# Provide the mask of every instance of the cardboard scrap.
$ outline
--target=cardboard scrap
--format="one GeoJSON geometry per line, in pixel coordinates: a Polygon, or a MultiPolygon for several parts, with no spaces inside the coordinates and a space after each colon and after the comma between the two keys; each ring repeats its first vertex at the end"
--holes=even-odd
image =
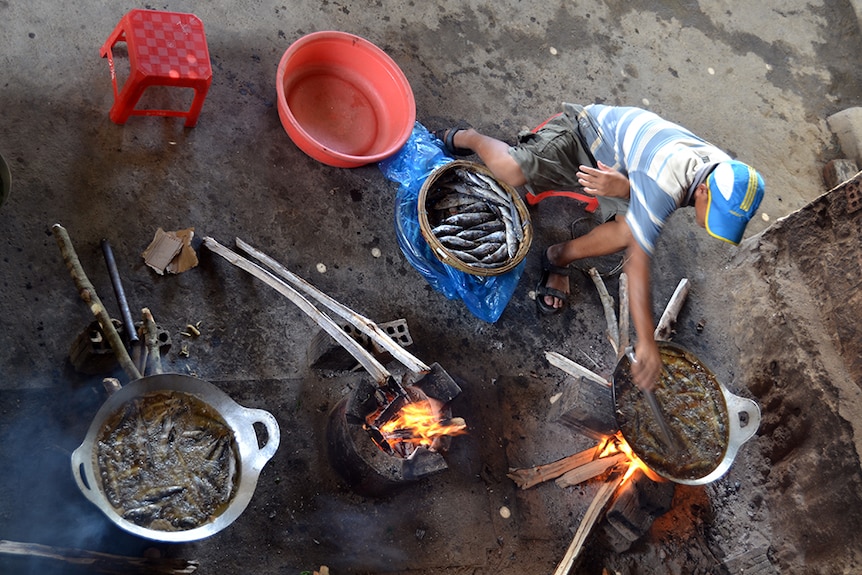
{"type": "Polygon", "coordinates": [[[177,274],[197,266],[198,262],[196,253],[190,242],[194,236],[194,228],[177,231],[165,232],[162,228],[158,228],[153,240],[142,254],[145,263],[160,275],[164,275],[165,271],[172,274],[177,274]]]}

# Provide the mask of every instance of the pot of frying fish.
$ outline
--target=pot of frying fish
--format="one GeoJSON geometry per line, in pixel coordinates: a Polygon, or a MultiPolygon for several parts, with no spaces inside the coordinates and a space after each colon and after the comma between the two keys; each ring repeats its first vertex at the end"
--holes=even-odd
{"type": "Polygon", "coordinates": [[[525,258],[532,242],[533,232],[527,208],[515,190],[506,184],[497,180],[485,166],[464,160],[455,160],[439,167],[430,174],[421,188],[418,200],[419,221],[421,233],[438,260],[468,274],[480,276],[501,275],[513,269],[525,258]]]}
{"type": "Polygon", "coordinates": [[[755,401],[732,394],[696,356],[681,346],[668,342],[658,342],[663,365],[659,381],[653,393],[672,437],[667,438],[645,395],[631,380],[631,358],[623,354],[615,368],[612,384],[615,415],[621,434],[636,456],[655,474],[673,482],[690,485],[702,485],[717,480],[728,471],[742,445],[756,434],[761,419],[760,408],[755,401]]]}
{"type": "Polygon", "coordinates": [[[241,406],[212,383],[189,376],[178,374],[158,374],[140,378],[112,393],[98,411],[83,442],[73,453],[71,459],[73,475],[82,493],[114,523],[128,532],[149,539],[167,542],[186,542],[208,537],[230,525],[246,508],[254,492],[260,472],[277,450],[280,438],[278,424],[270,412],[241,406]],[[254,425],[259,423],[267,434],[259,439],[254,425]]]}

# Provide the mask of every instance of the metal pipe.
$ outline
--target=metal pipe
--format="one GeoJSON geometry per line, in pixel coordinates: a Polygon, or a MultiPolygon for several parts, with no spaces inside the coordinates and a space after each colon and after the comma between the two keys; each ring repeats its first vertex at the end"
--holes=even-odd
{"type": "Polygon", "coordinates": [[[129,342],[133,345],[139,341],[128,303],[125,294],[112,249],[107,239],[101,239],[101,246],[114,290],[117,299],[121,314],[123,323],[129,342]]]}

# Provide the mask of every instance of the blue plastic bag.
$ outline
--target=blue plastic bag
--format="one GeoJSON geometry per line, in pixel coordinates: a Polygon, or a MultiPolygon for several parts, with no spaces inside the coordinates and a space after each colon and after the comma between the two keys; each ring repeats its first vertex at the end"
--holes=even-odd
{"type": "Polygon", "coordinates": [[[434,170],[452,161],[439,146],[437,138],[417,121],[408,142],[394,155],[378,164],[387,179],[400,184],[395,203],[395,226],[398,243],[407,260],[426,280],[432,287],[450,299],[461,299],[471,313],[484,321],[492,323],[499,318],[512,296],[525,266],[525,260],[508,272],[494,276],[479,276],[468,274],[441,262],[435,256],[422,235],[418,215],[418,199],[423,184],[434,170]]]}

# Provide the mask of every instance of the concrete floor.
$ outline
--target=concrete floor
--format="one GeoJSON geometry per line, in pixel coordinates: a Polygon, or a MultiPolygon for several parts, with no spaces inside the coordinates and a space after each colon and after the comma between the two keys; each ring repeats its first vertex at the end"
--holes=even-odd
{"type": "MultiPolygon", "coordinates": [[[[607,374],[613,363],[598,299],[588,279],[573,274],[571,309],[559,317],[537,320],[531,295],[538,275],[538,253],[549,242],[567,238],[569,223],[584,214],[576,202],[549,199],[531,211],[537,233],[524,275],[500,320],[486,323],[430,288],[400,253],[393,226],[395,186],[375,165],[343,170],[319,164],[295,147],[278,121],[274,75],[284,49],[305,33],[328,29],[350,31],[379,45],[402,67],[415,92],[418,120],[431,130],[461,120],[506,139],[556,113],[562,100],[645,106],[679,123],[762,170],[768,191],[749,238],[823,194],[822,166],[841,154],[825,118],[862,100],[858,59],[862,43],[851,4],[794,2],[704,4],[656,1],[568,3],[564,2],[286,3],[236,2],[66,5],[38,0],[0,3],[1,153],[12,167],[12,192],[1,208],[0,376],[0,538],[137,556],[150,547],[165,555],[200,560],[199,573],[296,573],[329,564],[334,573],[516,573],[551,571],[563,555],[577,517],[589,500],[588,492],[520,494],[504,475],[508,467],[537,465],[574,452],[590,443],[547,420],[548,398],[560,390],[564,377],[543,358],[552,349],[607,374]],[[163,363],[168,371],[194,374],[221,387],[242,405],[270,410],[281,426],[281,447],[263,472],[251,505],[233,525],[209,539],[184,545],[158,545],[123,533],[82,497],[69,472],[69,459],[104,398],[99,378],[75,373],[68,361],[69,346],[92,319],[67,272],[50,230],[58,221],[68,230],[87,274],[114,317],[119,317],[98,241],[110,239],[132,310],[149,307],[174,342],[163,363]],[[202,248],[199,266],[180,275],[157,276],[140,257],[159,227],[169,231],[188,228],[232,246],[234,236],[256,245],[326,292],[377,322],[406,318],[418,358],[443,365],[463,386],[453,410],[468,420],[471,434],[454,440],[448,470],[391,499],[371,500],[352,494],[330,470],[322,450],[327,412],[355,381],[356,375],[320,374],[306,366],[306,348],[317,329],[293,304],[202,248]],[[99,58],[99,48],[124,12],[133,6],[194,13],[205,23],[214,79],[197,127],[186,130],[177,119],[133,118],[122,127],[107,118],[113,98],[107,62],[99,58]],[[201,335],[193,340],[180,334],[187,324],[200,322],[201,335]],[[508,521],[497,512],[505,504],[516,511],[508,521]]],[[[734,360],[724,350],[723,320],[698,303],[697,293],[722,282],[720,271],[735,251],[695,232],[690,214],[680,214],[670,223],[656,259],[654,294],[658,313],[682,277],[691,278],[695,288],[677,335],[724,378],[734,373],[734,360]]],[[[584,572],[601,572],[600,554],[584,572]]],[[[41,564],[33,572],[61,572],[41,564]]]]}

